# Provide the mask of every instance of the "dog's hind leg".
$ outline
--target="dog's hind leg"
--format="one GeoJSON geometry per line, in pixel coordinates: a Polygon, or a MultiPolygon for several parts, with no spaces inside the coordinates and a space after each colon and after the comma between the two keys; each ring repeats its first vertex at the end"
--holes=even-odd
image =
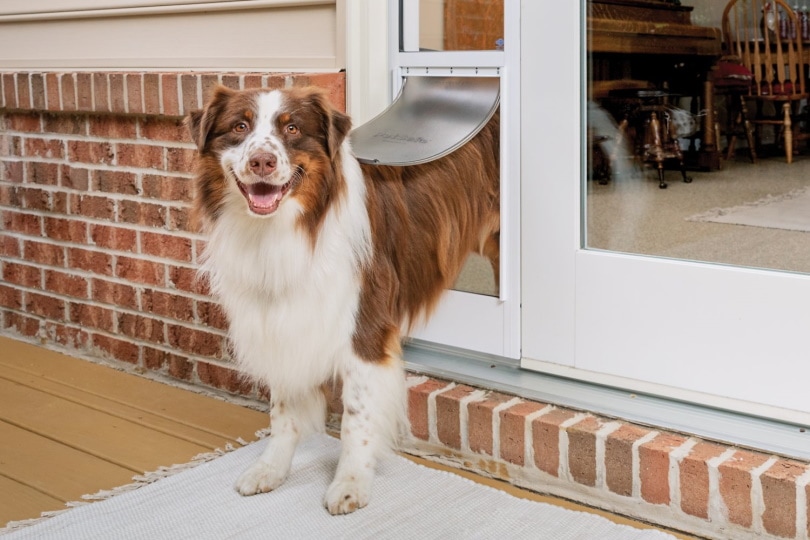
{"type": "Polygon", "coordinates": [[[343,375],[343,412],[341,430],[342,452],[334,479],[327,491],[324,502],[327,509],[333,515],[350,513],[368,504],[377,458],[394,446],[406,421],[405,404],[405,380],[401,359],[390,357],[380,362],[369,362],[353,357],[343,375]]]}
{"type": "Polygon", "coordinates": [[[319,388],[302,398],[292,399],[276,399],[271,396],[272,402],[270,415],[271,423],[271,434],[268,439],[266,447],[259,459],[238,478],[234,488],[242,495],[251,495],[272,491],[281,485],[287,477],[295,450],[300,437],[314,431],[322,431],[325,420],[325,399],[319,388]]]}

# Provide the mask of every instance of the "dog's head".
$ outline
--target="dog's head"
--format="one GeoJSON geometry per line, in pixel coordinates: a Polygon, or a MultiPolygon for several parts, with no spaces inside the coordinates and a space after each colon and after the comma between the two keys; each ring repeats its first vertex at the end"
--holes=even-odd
{"type": "Polygon", "coordinates": [[[304,212],[315,210],[334,195],[337,184],[340,148],[351,126],[350,118],[333,108],[324,92],[313,88],[236,91],[219,86],[202,110],[190,113],[186,122],[199,153],[197,176],[197,210],[213,221],[227,208],[240,208],[257,217],[274,216],[289,200],[296,199],[304,212]]]}

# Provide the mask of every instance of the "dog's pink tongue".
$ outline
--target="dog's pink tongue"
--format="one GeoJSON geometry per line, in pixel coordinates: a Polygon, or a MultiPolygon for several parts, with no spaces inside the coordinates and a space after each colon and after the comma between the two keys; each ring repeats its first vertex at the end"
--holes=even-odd
{"type": "Polygon", "coordinates": [[[268,183],[261,182],[246,186],[250,207],[253,212],[260,214],[266,214],[274,212],[277,208],[283,195],[282,187],[273,185],[268,183]]]}

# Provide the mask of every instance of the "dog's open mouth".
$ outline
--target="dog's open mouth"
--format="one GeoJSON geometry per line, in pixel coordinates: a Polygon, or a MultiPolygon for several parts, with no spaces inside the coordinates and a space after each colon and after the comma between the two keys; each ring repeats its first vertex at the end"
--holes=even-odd
{"type": "Polygon", "coordinates": [[[282,185],[276,185],[265,182],[259,182],[247,184],[237,181],[237,185],[247,201],[251,212],[260,215],[268,215],[275,212],[284,196],[289,190],[292,184],[292,180],[282,185]]]}

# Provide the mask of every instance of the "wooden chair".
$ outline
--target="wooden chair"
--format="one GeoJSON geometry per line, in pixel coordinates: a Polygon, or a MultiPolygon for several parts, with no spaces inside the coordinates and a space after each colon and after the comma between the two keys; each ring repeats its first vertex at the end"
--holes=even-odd
{"type": "Polygon", "coordinates": [[[758,144],[762,143],[760,125],[778,126],[777,138],[783,141],[787,162],[791,164],[798,140],[810,138],[810,134],[801,133],[796,118],[800,110],[801,100],[810,97],[806,91],[805,70],[803,55],[800,23],[796,15],[784,0],[729,0],[722,15],[722,30],[726,41],[727,53],[737,56],[753,75],[753,81],[747,89],[746,99],[754,102],[754,115],[751,122],[757,126],[756,132],[758,144]],[[791,24],[797,31],[790,33],[791,24]]]}

